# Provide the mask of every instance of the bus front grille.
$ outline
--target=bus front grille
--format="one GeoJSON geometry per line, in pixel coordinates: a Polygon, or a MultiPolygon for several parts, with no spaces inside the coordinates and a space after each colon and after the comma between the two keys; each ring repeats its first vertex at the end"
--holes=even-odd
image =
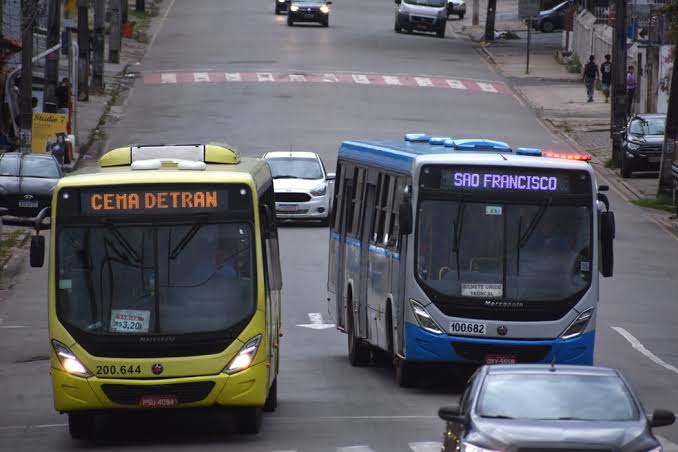
{"type": "Polygon", "coordinates": [[[206,398],[215,385],[215,383],[210,381],[204,382],[197,382],[147,386],[143,385],[108,384],[102,385],[102,390],[111,401],[118,404],[127,405],[139,405],[142,396],[153,395],[172,395],[176,397],[178,403],[191,403],[200,401],[206,398]]]}
{"type": "Polygon", "coordinates": [[[487,355],[508,355],[515,356],[518,363],[531,363],[543,361],[543,360],[552,348],[547,345],[532,345],[510,346],[498,344],[486,344],[462,342],[453,342],[452,345],[456,353],[463,358],[469,361],[480,363],[484,363],[487,355]]]}

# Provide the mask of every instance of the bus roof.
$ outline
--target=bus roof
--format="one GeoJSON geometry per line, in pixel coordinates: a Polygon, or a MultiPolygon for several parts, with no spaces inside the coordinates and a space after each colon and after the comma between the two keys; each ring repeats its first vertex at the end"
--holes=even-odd
{"type": "Polygon", "coordinates": [[[521,165],[542,167],[546,166],[564,168],[585,168],[589,166],[583,162],[591,159],[590,154],[580,152],[560,151],[544,151],[533,148],[519,148],[513,149],[506,143],[484,139],[467,139],[457,140],[446,137],[433,137],[423,134],[407,134],[403,140],[344,141],[339,150],[338,158],[381,167],[394,171],[407,174],[412,173],[415,162],[422,161],[433,163],[439,159],[449,163],[462,163],[469,164],[476,160],[481,164],[495,161],[500,164],[511,161],[513,165],[521,165]]]}

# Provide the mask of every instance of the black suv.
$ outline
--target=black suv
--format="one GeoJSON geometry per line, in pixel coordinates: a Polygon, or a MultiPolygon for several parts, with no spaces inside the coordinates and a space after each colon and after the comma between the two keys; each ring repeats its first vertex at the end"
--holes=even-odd
{"type": "Polygon", "coordinates": [[[623,134],[622,139],[621,174],[623,178],[628,178],[636,171],[658,171],[660,166],[661,157],[664,138],[666,119],[666,114],[648,114],[635,114],[630,120],[623,134]]]}

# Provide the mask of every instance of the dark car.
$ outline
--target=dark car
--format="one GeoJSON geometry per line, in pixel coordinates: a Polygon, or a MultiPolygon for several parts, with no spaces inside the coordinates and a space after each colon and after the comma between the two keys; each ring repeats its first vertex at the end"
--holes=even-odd
{"type": "Polygon", "coordinates": [[[289,26],[293,26],[295,22],[312,22],[319,23],[325,27],[329,26],[330,5],[332,4],[332,1],[320,0],[291,0],[289,3],[287,15],[287,23],[289,26]]]}
{"type": "Polygon", "coordinates": [[[9,215],[21,217],[34,217],[44,208],[50,205],[54,188],[62,176],[62,172],[55,158],[49,154],[23,154],[15,152],[0,154],[0,207],[6,208],[9,215]]]}
{"type": "Polygon", "coordinates": [[[533,28],[549,33],[557,30],[561,30],[564,28],[565,20],[565,16],[570,7],[574,5],[574,0],[568,0],[562,2],[551,8],[546,10],[540,11],[538,18],[532,22],[533,28]]]}
{"type": "Polygon", "coordinates": [[[618,370],[599,367],[563,365],[529,365],[515,364],[483,366],[471,377],[459,405],[440,408],[439,416],[447,422],[447,430],[444,439],[444,452],[461,451],[487,452],[496,451],[617,451],[622,452],[659,451],[660,443],[651,431],[653,427],[671,425],[676,419],[671,411],[656,410],[651,417],[647,416],[638,398],[618,370]]]}
{"type": "Polygon", "coordinates": [[[287,0],[274,0],[275,4],[275,14],[281,14],[287,12],[288,8],[289,1],[287,0]]]}
{"type": "Polygon", "coordinates": [[[666,115],[662,114],[637,114],[631,118],[624,132],[622,139],[621,173],[622,177],[627,178],[631,176],[634,171],[659,171],[666,123],[666,115]]]}

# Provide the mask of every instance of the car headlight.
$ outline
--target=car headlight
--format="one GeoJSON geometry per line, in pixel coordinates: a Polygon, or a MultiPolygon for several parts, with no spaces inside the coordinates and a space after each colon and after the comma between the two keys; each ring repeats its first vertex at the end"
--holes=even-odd
{"type": "Polygon", "coordinates": [[[287,0],[278,0],[279,3],[283,3],[287,0]]]}
{"type": "Polygon", "coordinates": [[[425,330],[432,333],[437,334],[442,334],[443,331],[423,306],[418,302],[410,298],[410,303],[415,317],[420,327],[425,330]]]}
{"type": "Polygon", "coordinates": [[[293,4],[293,5],[290,6],[290,10],[294,12],[295,12],[299,10],[299,7],[298,6],[293,4]]]}
{"type": "Polygon", "coordinates": [[[52,344],[56,353],[58,359],[63,369],[69,374],[87,378],[91,377],[92,374],[82,363],[68,347],[56,340],[52,340],[52,344]]]}
{"type": "Polygon", "coordinates": [[[594,308],[589,308],[581,313],[570,325],[561,336],[561,339],[567,340],[578,336],[582,334],[591,318],[593,318],[594,308]]]}
{"type": "Polygon", "coordinates": [[[502,452],[497,450],[484,448],[475,445],[464,441],[462,441],[460,449],[460,452],[502,452]]]}
{"type": "Polygon", "coordinates": [[[661,445],[654,448],[648,450],[643,452],[663,452],[663,447],[661,445]]]}
{"type": "Polygon", "coordinates": [[[223,372],[227,374],[233,374],[249,368],[253,362],[261,342],[261,335],[258,335],[246,342],[238,353],[224,369],[223,372]]]}
{"type": "Polygon", "coordinates": [[[640,148],[641,146],[641,144],[636,142],[628,141],[627,144],[627,149],[632,150],[636,150],[640,148]]]}
{"type": "Polygon", "coordinates": [[[328,14],[330,10],[328,6],[327,5],[323,5],[320,7],[320,11],[324,14],[328,14]]]}
{"type": "Polygon", "coordinates": [[[326,194],[327,188],[326,184],[322,184],[317,186],[313,188],[310,192],[313,196],[323,196],[326,194]]]}

